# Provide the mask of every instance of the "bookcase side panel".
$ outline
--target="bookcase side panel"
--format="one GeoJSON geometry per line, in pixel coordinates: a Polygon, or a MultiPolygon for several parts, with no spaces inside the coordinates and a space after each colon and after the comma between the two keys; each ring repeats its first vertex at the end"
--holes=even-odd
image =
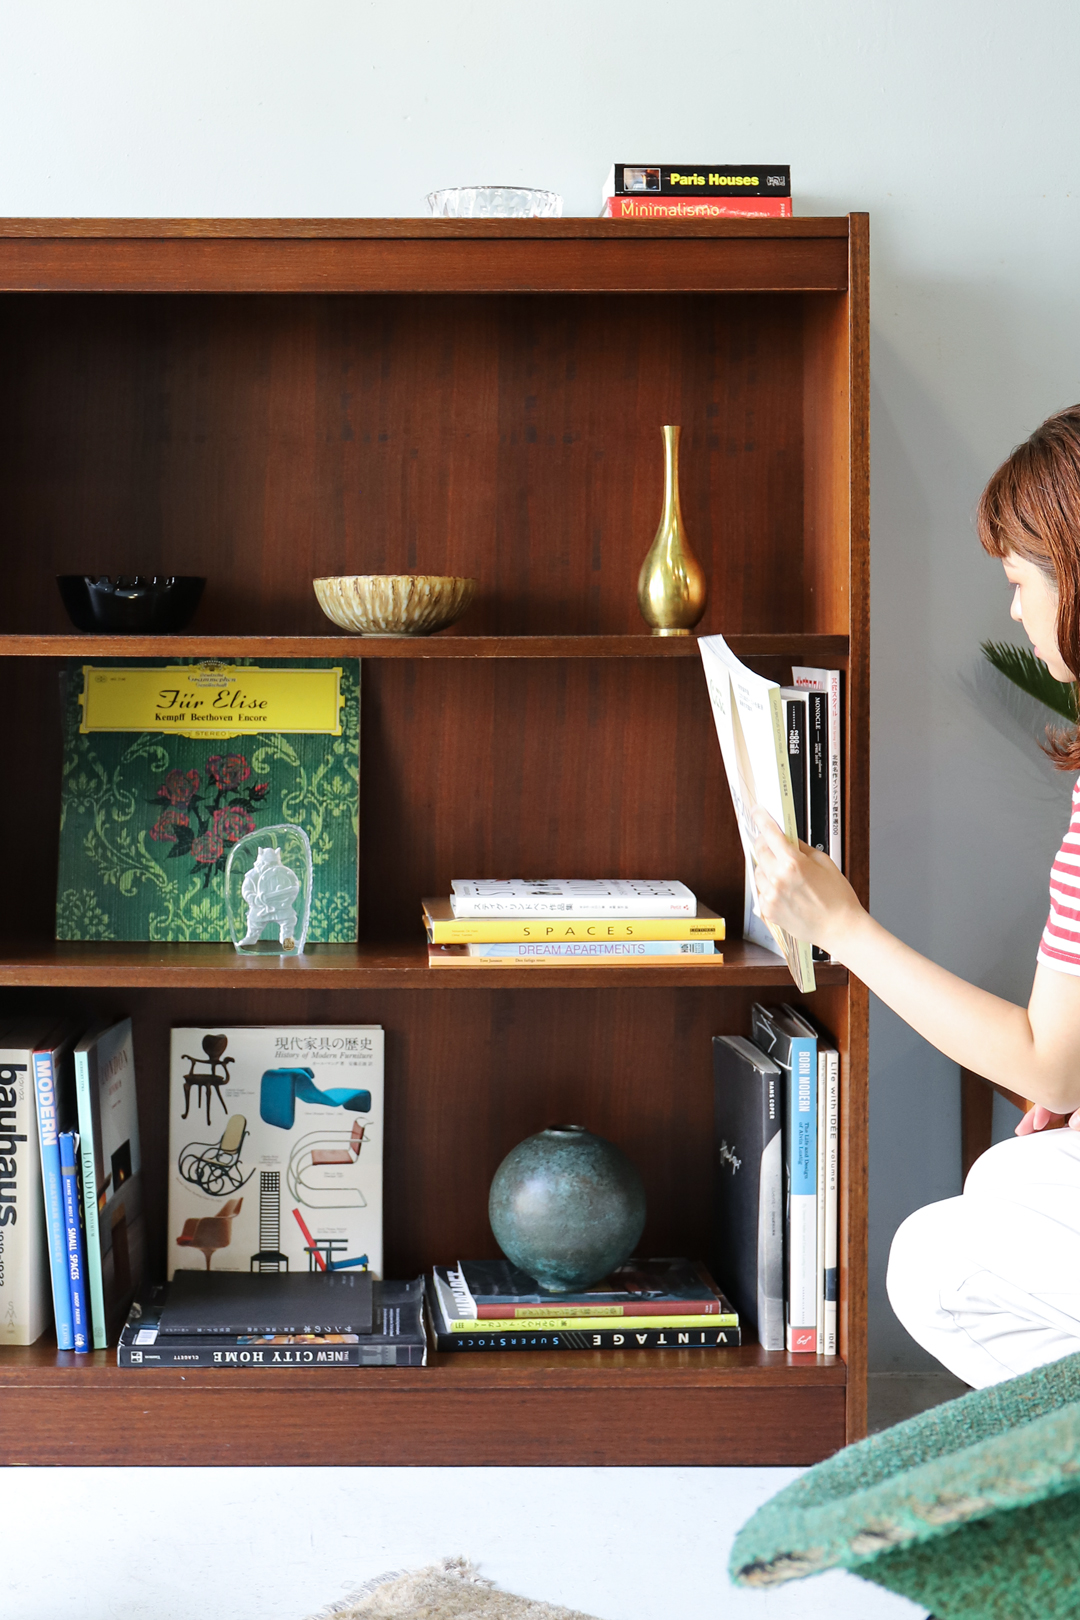
{"type": "Polygon", "coordinates": [[[807,627],[822,633],[847,634],[850,609],[850,561],[849,557],[851,444],[850,437],[849,336],[847,296],[841,294],[804,297],[804,617],[807,627]]]}

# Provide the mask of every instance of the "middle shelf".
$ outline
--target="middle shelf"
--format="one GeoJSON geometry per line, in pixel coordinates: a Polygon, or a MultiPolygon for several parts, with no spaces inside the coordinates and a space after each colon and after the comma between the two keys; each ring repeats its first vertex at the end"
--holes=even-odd
{"type": "MultiPolygon", "coordinates": [[[[475,990],[541,988],[557,989],[723,987],[790,986],[792,980],[782,959],[751,943],[737,939],[724,942],[723,958],[689,965],[547,966],[528,965],[429,968],[424,942],[404,942],[310,945],[302,958],[239,956],[230,944],[116,942],[0,941],[0,986],[202,989],[378,989],[475,990]]],[[[820,985],[846,984],[848,970],[839,963],[817,963],[816,978],[820,985]]]]}

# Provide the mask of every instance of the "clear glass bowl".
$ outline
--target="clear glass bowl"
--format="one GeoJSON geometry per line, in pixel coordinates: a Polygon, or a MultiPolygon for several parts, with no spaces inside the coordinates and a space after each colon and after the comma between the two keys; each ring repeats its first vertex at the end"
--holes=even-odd
{"type": "Polygon", "coordinates": [[[504,186],[447,187],[428,194],[427,199],[432,215],[457,218],[562,217],[563,197],[553,192],[536,188],[504,186]]]}

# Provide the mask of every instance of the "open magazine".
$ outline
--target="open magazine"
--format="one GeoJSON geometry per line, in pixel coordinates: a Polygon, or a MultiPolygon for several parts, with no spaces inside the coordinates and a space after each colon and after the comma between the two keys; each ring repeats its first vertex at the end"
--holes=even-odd
{"type": "Polygon", "coordinates": [[[722,636],[701,637],[698,643],[740,836],[746,860],[747,896],[744,936],[780,950],[800,991],[807,994],[816,988],[811,946],[762,919],[757,890],[753,850],[756,834],[752,818],[755,805],[769,811],[791,842],[798,842],[780,685],[754,673],[736,658],[722,636]]]}

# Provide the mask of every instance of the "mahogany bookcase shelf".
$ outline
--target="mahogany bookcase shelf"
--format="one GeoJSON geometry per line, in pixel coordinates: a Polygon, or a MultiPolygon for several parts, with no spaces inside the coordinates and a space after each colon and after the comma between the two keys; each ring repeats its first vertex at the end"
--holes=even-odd
{"type": "Polygon", "coordinates": [[[82,1463],[88,1451],[103,1465],[287,1464],[312,1466],[401,1464],[404,1436],[413,1465],[476,1463],[530,1465],[655,1464],[798,1466],[828,1451],[843,1415],[846,1370],[840,1360],[766,1353],[754,1346],[712,1354],[670,1351],[648,1356],[598,1352],[435,1355],[425,1369],[316,1369],[293,1372],[229,1370],[122,1370],[105,1351],[78,1358],[42,1343],[25,1351],[8,1351],[0,1360],[0,1399],[8,1411],[17,1403],[23,1421],[5,1432],[5,1458],[11,1465],[82,1463]]]}
{"type": "MultiPolygon", "coordinates": [[[[386,1027],[385,1268],[396,1277],[494,1249],[485,1211],[490,1175],[512,1144],[556,1118],[572,1118],[619,1142],[642,1169],[649,1212],[642,1252],[708,1256],[711,1206],[712,1035],[747,1031],[751,1004],[794,997],[785,967],[739,937],[743,864],[694,641],[643,635],[634,587],[660,512],[662,423],[683,426],[682,508],[711,590],[700,634],[723,632],[749,664],[783,682],[796,662],[844,670],[845,869],[865,900],[868,850],[868,227],[858,214],[838,219],[630,224],[606,221],[0,221],[0,546],[0,695],[6,774],[0,829],[9,860],[0,957],[0,1013],[134,1018],[150,1265],[163,1267],[167,1227],[168,1033],[172,1024],[376,1022],[386,1027]],[[61,770],[57,672],[88,658],[357,658],[362,661],[360,939],[281,964],[239,958],[224,945],[55,942],[53,917],[61,770]],[[457,876],[536,873],[679,877],[729,920],[723,960],[683,967],[429,969],[418,904],[457,876]],[[430,639],[368,639],[336,633],[317,609],[313,576],[411,571],[471,574],[480,588],[462,624],[430,639]],[[66,622],[53,576],[83,571],[206,574],[209,585],[190,633],[165,637],[80,636],[66,622]]],[[[840,1351],[829,1361],[759,1351],[438,1355],[426,1369],[141,1373],[39,1345],[0,1353],[6,1460],[12,1463],[808,1464],[865,1431],[867,1005],[865,990],[841,965],[823,965],[807,1003],[841,1048],[840,1351]]]]}
{"type": "MultiPolygon", "coordinates": [[[[175,989],[262,988],[274,991],[325,989],[336,990],[382,989],[425,990],[560,989],[718,987],[791,985],[786,967],[775,955],[739,938],[725,943],[722,961],[677,966],[552,967],[430,968],[425,944],[416,941],[350,945],[311,945],[301,958],[239,956],[229,944],[80,943],[48,941],[38,945],[0,943],[0,986],[158,987],[175,989]]],[[[816,975],[821,985],[845,984],[848,971],[839,964],[819,964],[816,975]]]]}
{"type": "MultiPolygon", "coordinates": [[[[434,637],[282,636],[234,637],[95,635],[0,635],[0,656],[82,658],[125,657],[167,657],[212,659],[266,657],[287,658],[504,659],[611,659],[698,658],[696,638],[654,638],[649,635],[591,635],[470,636],[450,633],[434,637]]],[[[750,662],[762,658],[796,659],[828,668],[847,663],[847,637],[831,635],[756,635],[731,636],[730,643],[738,656],[750,662]]]]}

